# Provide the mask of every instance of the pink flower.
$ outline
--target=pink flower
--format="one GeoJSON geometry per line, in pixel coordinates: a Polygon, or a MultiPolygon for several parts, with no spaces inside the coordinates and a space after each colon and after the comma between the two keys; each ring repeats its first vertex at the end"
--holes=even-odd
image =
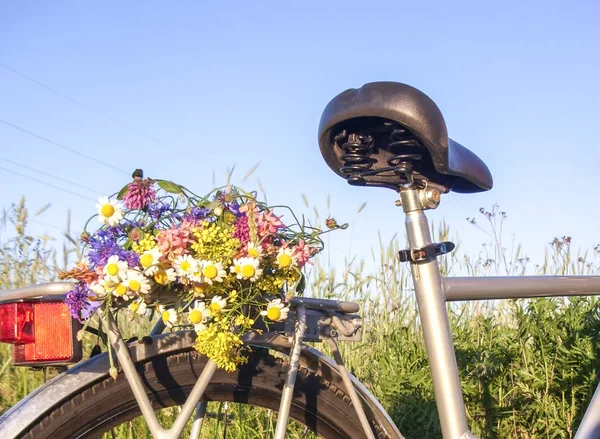
{"type": "Polygon", "coordinates": [[[234,224],[234,228],[233,237],[238,239],[242,243],[248,242],[250,239],[250,231],[248,223],[248,217],[244,215],[237,218],[234,224]]]}
{"type": "Polygon", "coordinates": [[[300,240],[297,246],[293,247],[293,254],[297,259],[298,268],[302,268],[307,262],[310,263],[309,260],[318,250],[314,248],[307,245],[304,240],[300,240]]]}
{"type": "Polygon", "coordinates": [[[129,184],[128,189],[123,198],[124,205],[129,209],[141,209],[145,207],[156,198],[156,192],[152,186],[154,181],[148,178],[144,180],[139,177],[135,177],[133,182],[129,184]]]}
{"type": "Polygon", "coordinates": [[[177,257],[188,253],[187,247],[190,241],[190,233],[189,226],[183,223],[177,228],[172,228],[161,231],[157,237],[157,243],[158,247],[168,260],[172,261],[177,257]]]}
{"type": "Polygon", "coordinates": [[[277,230],[287,227],[281,222],[280,217],[275,216],[272,211],[268,211],[267,213],[261,212],[258,217],[258,236],[263,237],[272,234],[276,234],[277,230]]]}
{"type": "Polygon", "coordinates": [[[253,201],[251,201],[239,207],[239,211],[243,213],[246,213],[247,216],[256,215],[257,211],[256,207],[256,203],[253,201]]]}

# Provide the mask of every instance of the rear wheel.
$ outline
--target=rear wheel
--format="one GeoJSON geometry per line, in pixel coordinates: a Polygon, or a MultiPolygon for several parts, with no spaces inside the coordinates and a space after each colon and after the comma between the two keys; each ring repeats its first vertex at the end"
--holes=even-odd
{"type": "MultiPolygon", "coordinates": [[[[126,424],[141,414],[127,381],[121,372],[116,380],[108,377],[87,387],[72,395],[41,417],[38,421],[23,437],[30,439],[97,438],[108,432],[114,433],[114,428],[122,424],[126,424]]],[[[254,416],[246,406],[260,407],[274,411],[278,410],[286,369],[282,360],[274,357],[265,351],[258,351],[250,355],[248,364],[242,366],[233,374],[218,369],[206,390],[202,400],[241,404],[242,409],[232,405],[234,416],[229,416],[229,421],[252,424],[245,415],[254,416]]],[[[366,438],[347,394],[317,373],[300,367],[290,413],[290,418],[305,426],[321,438],[366,438]]],[[[192,350],[163,354],[136,365],[153,406],[158,410],[183,404],[207,362],[207,358],[192,350]]],[[[227,437],[252,437],[255,431],[261,430],[255,437],[265,437],[265,431],[261,428],[238,435],[241,430],[238,426],[230,429],[227,437]]],[[[309,437],[300,428],[292,426],[288,437],[309,437]]],[[[201,437],[214,437],[214,428],[209,428],[201,437]]],[[[381,432],[379,438],[390,437],[381,432]]],[[[129,424],[128,428],[132,430],[134,424],[129,424]]],[[[220,431],[226,429],[224,422],[220,431]]],[[[277,419],[274,414],[272,424],[277,419]]],[[[104,437],[114,437],[113,433],[104,437]]],[[[216,405],[219,410],[224,406],[216,405]]],[[[219,422],[224,419],[221,415],[219,422]]]]}

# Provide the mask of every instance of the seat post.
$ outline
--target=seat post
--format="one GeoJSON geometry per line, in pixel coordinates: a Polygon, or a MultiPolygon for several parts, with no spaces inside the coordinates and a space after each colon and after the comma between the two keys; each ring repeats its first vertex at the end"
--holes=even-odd
{"type": "MultiPolygon", "coordinates": [[[[442,288],[442,281],[437,259],[433,257],[426,260],[411,263],[411,271],[430,368],[442,431],[444,439],[457,439],[476,438],[468,429],[465,409],[448,317],[445,298],[442,288]]],[[[436,188],[420,188],[413,184],[407,184],[400,189],[401,202],[405,215],[405,223],[410,251],[422,249],[432,244],[429,226],[424,210],[438,207],[441,193],[436,188]]]]}

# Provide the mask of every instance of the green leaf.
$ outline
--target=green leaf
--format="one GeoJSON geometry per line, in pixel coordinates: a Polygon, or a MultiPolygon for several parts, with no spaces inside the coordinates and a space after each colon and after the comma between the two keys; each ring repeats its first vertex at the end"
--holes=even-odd
{"type": "Polygon", "coordinates": [[[182,193],[182,190],[180,186],[170,181],[162,180],[156,180],[156,181],[159,186],[160,187],[167,192],[171,193],[178,194],[182,193]]]}
{"type": "Polygon", "coordinates": [[[123,198],[128,191],[129,184],[127,184],[120,190],[117,196],[117,199],[120,200],[123,198]]]}

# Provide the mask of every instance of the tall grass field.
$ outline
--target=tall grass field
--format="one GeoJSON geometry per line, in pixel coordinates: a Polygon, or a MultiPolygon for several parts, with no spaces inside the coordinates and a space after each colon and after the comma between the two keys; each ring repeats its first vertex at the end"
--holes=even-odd
{"type": "MultiPolygon", "coordinates": [[[[448,308],[471,431],[482,438],[572,438],[598,382],[600,366],[600,302],[594,297],[459,303],[449,304],[448,308]]],[[[346,365],[375,395],[407,438],[440,438],[441,434],[414,295],[406,266],[398,261],[396,254],[405,244],[403,239],[376,243],[375,270],[368,270],[360,263],[351,264],[345,271],[327,269],[318,259],[307,276],[312,296],[359,301],[365,323],[362,342],[342,346],[346,365]]],[[[537,266],[518,249],[506,250],[501,231],[506,215],[495,206],[490,211],[483,209],[471,222],[490,237],[482,246],[482,252],[475,256],[461,255],[460,250],[439,259],[444,275],[539,275],[596,274],[600,271],[593,242],[587,252],[575,252],[568,237],[553,238],[537,266]]],[[[77,240],[68,233],[58,240],[43,236],[30,236],[27,225],[37,215],[28,213],[26,202],[22,201],[4,210],[0,225],[0,290],[55,280],[56,271],[78,256],[77,240]]],[[[265,438],[274,427],[276,414],[220,404],[210,404],[205,437],[223,437],[224,429],[228,438],[265,438]]],[[[1,344],[0,349],[0,412],[4,412],[55,373],[12,367],[10,345],[1,344]]],[[[105,438],[139,438],[150,437],[140,419],[106,433],[105,438]]],[[[433,230],[437,241],[453,240],[449,227],[442,223],[433,230]]],[[[126,329],[133,334],[144,333],[149,327],[133,322],[126,329]]],[[[161,417],[166,423],[177,415],[177,408],[161,412],[161,417]]],[[[298,426],[288,437],[310,437],[298,426]]],[[[86,340],[88,351],[93,340],[86,340]]]]}

